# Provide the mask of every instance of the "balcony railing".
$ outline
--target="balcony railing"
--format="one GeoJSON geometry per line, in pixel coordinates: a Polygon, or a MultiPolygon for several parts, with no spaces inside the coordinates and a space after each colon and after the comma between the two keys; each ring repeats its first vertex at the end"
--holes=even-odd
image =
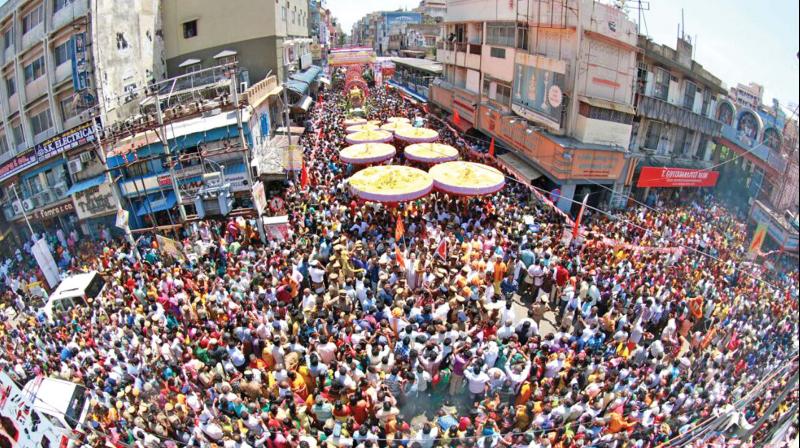
{"type": "Polygon", "coordinates": [[[722,123],[710,118],[695,113],[688,109],[670,103],[662,100],[655,97],[637,94],[637,114],[648,118],[657,120],[703,133],[713,137],[720,135],[722,123]]]}
{"type": "Polygon", "coordinates": [[[459,42],[455,43],[455,51],[460,52],[466,52],[467,50],[467,43],[463,42],[459,42]]]}
{"type": "Polygon", "coordinates": [[[469,44],[469,53],[473,55],[481,55],[482,51],[482,46],[479,44],[469,44]]]}

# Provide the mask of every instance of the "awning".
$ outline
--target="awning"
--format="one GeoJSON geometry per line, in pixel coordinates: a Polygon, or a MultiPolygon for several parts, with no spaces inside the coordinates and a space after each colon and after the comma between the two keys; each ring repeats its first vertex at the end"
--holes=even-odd
{"type": "Polygon", "coordinates": [[[498,156],[500,163],[521,180],[529,184],[543,175],[526,161],[514,153],[508,152],[498,156]]]}
{"type": "Polygon", "coordinates": [[[632,115],[636,113],[633,107],[627,104],[619,103],[597,98],[586,97],[584,96],[579,96],[579,101],[583,102],[595,107],[612,110],[632,115]]]}
{"type": "Polygon", "coordinates": [[[153,213],[170,209],[174,207],[177,201],[175,194],[172,190],[168,192],[164,192],[163,197],[161,193],[150,194],[144,201],[137,211],[137,216],[144,216],[153,213]]]}
{"type": "Polygon", "coordinates": [[[297,93],[301,95],[305,95],[308,92],[309,88],[308,84],[294,79],[291,79],[286,82],[286,86],[289,90],[297,93]]]}
{"type": "Polygon", "coordinates": [[[237,51],[231,50],[224,50],[219,53],[213,56],[214,59],[218,59],[226,57],[235,56],[237,55],[237,51]]]}
{"type": "Polygon", "coordinates": [[[321,67],[315,65],[311,65],[305,70],[301,72],[296,73],[290,76],[290,79],[297,80],[309,85],[316,80],[317,77],[322,71],[321,67]]]}
{"type": "Polygon", "coordinates": [[[201,63],[202,61],[198,59],[190,58],[181,63],[178,67],[180,68],[184,68],[193,65],[201,63]]]}
{"type": "Polygon", "coordinates": [[[308,96],[304,96],[303,98],[294,105],[292,107],[295,109],[299,109],[303,111],[304,112],[308,111],[309,108],[312,103],[312,99],[308,96]]]}
{"type": "Polygon", "coordinates": [[[400,90],[404,94],[409,97],[408,99],[413,103],[416,101],[423,103],[427,103],[427,99],[417,94],[403,86],[397,83],[392,80],[388,80],[387,83],[389,85],[400,90]]]}
{"type": "Polygon", "coordinates": [[[104,183],[106,179],[106,174],[100,174],[100,175],[81,181],[77,182],[71,186],[66,193],[66,197],[67,196],[78,193],[93,187],[100,185],[104,183]]]}

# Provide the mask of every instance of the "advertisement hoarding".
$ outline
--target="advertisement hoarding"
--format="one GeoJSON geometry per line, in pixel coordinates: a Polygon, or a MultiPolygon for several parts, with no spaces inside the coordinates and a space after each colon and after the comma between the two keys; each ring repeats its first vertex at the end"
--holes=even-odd
{"type": "Polygon", "coordinates": [[[712,187],[716,185],[719,177],[719,172],[703,170],[666,167],[642,167],[639,179],[637,183],[637,187],[664,187],[668,188],[683,187],[712,187]]]}
{"type": "Polygon", "coordinates": [[[564,74],[528,65],[515,64],[515,73],[512,97],[512,110],[530,121],[538,122],[555,129],[560,129],[562,110],[564,103],[564,97],[563,93],[565,78],[564,74]]]}

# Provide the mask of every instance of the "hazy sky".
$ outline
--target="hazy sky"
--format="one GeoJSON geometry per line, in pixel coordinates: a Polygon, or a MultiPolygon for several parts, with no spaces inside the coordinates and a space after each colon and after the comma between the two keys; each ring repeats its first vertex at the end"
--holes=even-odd
{"type": "MultiPolygon", "coordinates": [[[[772,97],[776,97],[785,105],[789,102],[798,102],[799,93],[800,69],[797,57],[800,44],[798,21],[800,14],[797,0],[763,0],[757,2],[742,0],[649,0],[649,11],[643,11],[644,18],[642,27],[656,42],[666,44],[674,48],[682,8],[684,9],[686,33],[697,39],[695,59],[729,87],[738,83],[758,82],[765,86],[765,102],[769,103],[772,97]]],[[[371,11],[402,8],[411,9],[419,4],[419,0],[326,0],[327,5],[340,20],[344,31],[349,34],[355,21],[371,11]]],[[[635,22],[638,16],[637,10],[631,8],[630,15],[635,22]]],[[[637,1],[629,0],[628,5],[636,5],[637,1]]]]}

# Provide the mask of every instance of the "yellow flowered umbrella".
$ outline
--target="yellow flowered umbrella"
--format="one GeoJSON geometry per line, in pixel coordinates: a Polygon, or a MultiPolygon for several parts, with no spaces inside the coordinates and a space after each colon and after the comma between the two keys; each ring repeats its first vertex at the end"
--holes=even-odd
{"type": "Polygon", "coordinates": [[[390,159],[395,155],[396,151],[395,147],[389,144],[383,143],[366,143],[353,145],[345,148],[340,151],[340,160],[346,163],[357,165],[364,165],[382,162],[390,159]]]}
{"type": "Polygon", "coordinates": [[[407,146],[404,151],[406,158],[414,161],[433,164],[453,161],[458,159],[459,153],[457,149],[449,145],[437,143],[418,143],[407,146]]]}
{"type": "Polygon", "coordinates": [[[429,193],[433,187],[433,180],[429,174],[419,169],[405,166],[383,165],[365,168],[349,178],[348,183],[352,191],[363,200],[387,203],[395,203],[415,200],[429,193]]]}
{"type": "Polygon", "coordinates": [[[451,194],[465,196],[475,196],[492,194],[502,189],[505,182],[505,177],[502,172],[490,166],[472,162],[455,161],[438,164],[432,167],[429,171],[434,180],[434,185],[437,190],[451,194]]]}

